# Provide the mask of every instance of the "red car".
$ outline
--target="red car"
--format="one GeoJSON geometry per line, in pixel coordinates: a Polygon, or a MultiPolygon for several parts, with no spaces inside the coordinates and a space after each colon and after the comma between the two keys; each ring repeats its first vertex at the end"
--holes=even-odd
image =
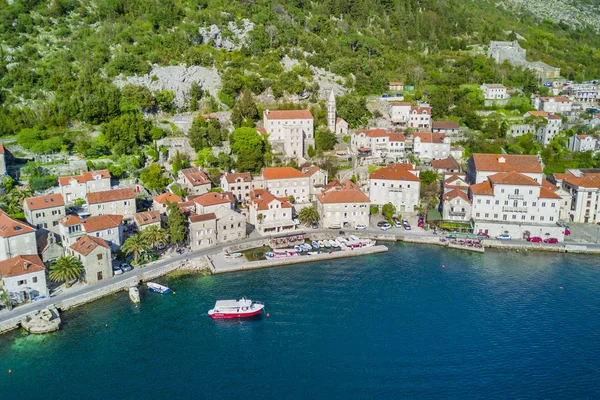
{"type": "Polygon", "coordinates": [[[549,238],[544,240],[544,243],[555,244],[559,242],[557,238],[549,238]]]}
{"type": "Polygon", "coordinates": [[[540,243],[544,240],[540,237],[534,236],[536,237],[531,237],[527,238],[527,241],[530,242],[536,243],[540,243]]]}
{"type": "Polygon", "coordinates": [[[569,228],[567,227],[566,227],[564,232],[564,236],[565,235],[567,236],[571,234],[571,232],[569,228]]]}
{"type": "Polygon", "coordinates": [[[489,234],[488,234],[484,232],[480,232],[476,235],[481,236],[486,238],[490,238],[489,234]]]}

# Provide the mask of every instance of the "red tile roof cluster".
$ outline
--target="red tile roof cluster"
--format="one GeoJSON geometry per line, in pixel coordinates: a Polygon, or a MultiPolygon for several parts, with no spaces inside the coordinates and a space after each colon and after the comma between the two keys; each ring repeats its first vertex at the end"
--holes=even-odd
{"type": "Polygon", "coordinates": [[[358,130],[354,133],[357,135],[363,134],[368,137],[386,137],[390,134],[389,133],[382,129],[376,129],[372,130],[358,130]]]}
{"type": "Polygon", "coordinates": [[[451,169],[458,170],[460,167],[456,161],[451,157],[446,158],[438,160],[432,160],[431,165],[434,170],[438,170],[443,169],[449,170],[451,169]]]}
{"type": "Polygon", "coordinates": [[[409,102],[391,102],[391,106],[402,107],[412,107],[412,104],[409,102]]]}
{"type": "Polygon", "coordinates": [[[313,119],[312,113],[308,110],[265,110],[264,115],[266,119],[274,120],[297,119],[313,119]]]}
{"type": "Polygon", "coordinates": [[[495,185],[497,184],[512,185],[540,186],[540,184],[532,178],[530,177],[514,171],[510,171],[512,172],[507,172],[495,174],[488,177],[488,179],[495,185]]]}
{"type": "Polygon", "coordinates": [[[252,182],[252,177],[250,173],[246,172],[244,173],[231,173],[225,174],[225,178],[228,183],[247,182],[252,182]]]}
{"type": "Polygon", "coordinates": [[[216,193],[218,192],[210,192],[198,196],[194,196],[193,201],[198,204],[202,206],[211,206],[221,204],[234,204],[235,200],[232,193],[230,192],[216,193]]]}
{"type": "Polygon", "coordinates": [[[134,189],[130,188],[124,188],[122,189],[111,190],[105,191],[88,193],[86,197],[89,204],[97,204],[135,199],[136,195],[134,189]]]}
{"type": "Polygon", "coordinates": [[[159,195],[158,195],[153,198],[154,201],[161,204],[165,204],[168,202],[172,202],[177,203],[182,201],[181,197],[173,193],[163,193],[159,195]]]}
{"type": "Polygon", "coordinates": [[[36,210],[63,206],[65,205],[64,200],[61,194],[51,194],[42,196],[26,198],[25,203],[26,207],[31,211],[36,210]]]}
{"type": "Polygon", "coordinates": [[[419,138],[420,138],[421,142],[424,143],[438,143],[436,144],[444,143],[445,134],[443,133],[421,132],[417,132],[415,133],[414,134],[414,139],[419,138]]]}
{"type": "Polygon", "coordinates": [[[264,189],[256,189],[251,191],[249,195],[251,204],[258,210],[269,210],[269,204],[275,201],[281,202],[281,208],[292,208],[292,206],[287,200],[276,197],[266,190],[264,189]]]}
{"type": "Polygon", "coordinates": [[[590,139],[594,139],[596,138],[592,135],[576,135],[577,138],[581,140],[585,140],[589,138],[590,139]]]}
{"type": "Polygon", "coordinates": [[[433,121],[433,129],[459,129],[460,127],[458,122],[454,121],[433,121]]]}
{"type": "Polygon", "coordinates": [[[28,224],[17,220],[7,215],[4,211],[0,210],[0,237],[10,237],[19,235],[27,233],[35,232],[37,230],[35,228],[28,224]]]}
{"type": "Polygon", "coordinates": [[[84,256],[89,255],[92,251],[98,247],[103,247],[107,249],[110,249],[109,245],[101,238],[86,235],[77,239],[75,243],[70,246],[70,249],[84,256]]]}
{"type": "Polygon", "coordinates": [[[139,226],[150,225],[148,224],[156,223],[161,221],[160,212],[161,211],[155,210],[151,211],[139,212],[134,215],[136,221],[139,226]]]}
{"type": "Polygon", "coordinates": [[[557,194],[557,193],[550,189],[542,186],[540,189],[540,198],[559,199],[561,199],[561,196],[557,194]]]}
{"type": "Polygon", "coordinates": [[[257,132],[262,135],[268,135],[268,134],[265,128],[256,128],[257,132]]]}
{"type": "Polygon", "coordinates": [[[531,116],[536,117],[540,117],[547,118],[549,114],[544,111],[530,111],[528,112],[531,116]]]}
{"type": "Polygon", "coordinates": [[[599,174],[585,174],[580,177],[575,177],[574,175],[568,176],[564,178],[564,182],[569,184],[572,186],[579,188],[596,188],[600,189],[600,178],[599,174]]]}
{"type": "Polygon", "coordinates": [[[311,176],[320,171],[320,168],[316,165],[310,165],[310,166],[302,168],[302,173],[303,173],[308,176],[311,176]]]}
{"type": "Polygon", "coordinates": [[[89,233],[112,228],[116,228],[122,223],[123,217],[122,215],[116,215],[110,214],[112,215],[93,216],[86,218],[83,222],[83,227],[85,231],[89,233]]]}
{"type": "Polygon", "coordinates": [[[274,167],[272,168],[263,168],[262,175],[265,180],[286,179],[301,178],[305,178],[308,176],[294,168],[290,167],[274,167]]]}
{"type": "Polygon", "coordinates": [[[471,185],[470,190],[473,195],[488,195],[492,196],[493,194],[493,190],[490,181],[485,181],[480,183],[471,185]]]}
{"type": "Polygon", "coordinates": [[[458,189],[453,189],[443,195],[443,200],[446,201],[451,200],[456,198],[460,198],[464,200],[469,203],[471,203],[471,201],[467,194],[463,191],[458,189]]]}
{"type": "Polygon", "coordinates": [[[370,203],[370,198],[355,185],[351,181],[346,181],[330,188],[323,193],[317,195],[317,200],[323,204],[346,203],[370,203]]]}
{"type": "Polygon", "coordinates": [[[207,175],[201,170],[197,168],[187,168],[189,169],[184,169],[180,171],[189,183],[193,186],[198,186],[208,184],[212,183],[211,182],[207,175]]]}
{"type": "Polygon", "coordinates": [[[196,214],[190,215],[189,220],[190,223],[200,222],[212,220],[216,220],[216,217],[215,213],[208,213],[204,214],[199,214],[201,215],[196,214]]]}
{"type": "Polygon", "coordinates": [[[386,167],[378,169],[371,173],[369,178],[372,179],[396,180],[401,181],[413,181],[420,182],[419,177],[415,175],[412,171],[416,171],[412,164],[402,163],[392,164],[386,167]]]}
{"type": "Polygon", "coordinates": [[[95,171],[91,171],[85,172],[80,175],[60,177],[59,180],[59,186],[69,185],[71,180],[74,179],[79,183],[82,183],[99,179],[110,179],[110,174],[108,170],[99,170],[95,171]]]}
{"type": "Polygon", "coordinates": [[[545,102],[548,102],[552,100],[553,98],[554,102],[561,103],[569,103],[570,101],[568,98],[564,97],[541,97],[539,98],[545,102]]]}
{"type": "Polygon", "coordinates": [[[543,173],[542,168],[537,156],[533,155],[491,154],[482,154],[478,153],[472,155],[475,168],[478,171],[510,172],[514,171],[522,173],[543,173]]]}
{"type": "Polygon", "coordinates": [[[558,115],[554,114],[549,114],[547,118],[550,120],[559,120],[562,118],[558,115]]]}
{"type": "Polygon", "coordinates": [[[42,261],[38,255],[20,255],[0,262],[0,275],[3,277],[13,277],[40,271],[44,271],[45,267],[42,261]]]}

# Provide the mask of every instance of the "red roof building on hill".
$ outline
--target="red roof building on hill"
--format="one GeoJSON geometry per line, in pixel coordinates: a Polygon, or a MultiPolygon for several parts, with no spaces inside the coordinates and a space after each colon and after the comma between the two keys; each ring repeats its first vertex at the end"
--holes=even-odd
{"type": "Polygon", "coordinates": [[[370,200],[368,196],[359,189],[356,185],[349,181],[330,186],[327,191],[316,196],[316,201],[317,209],[321,218],[321,227],[340,228],[355,228],[358,226],[368,226],[369,222],[369,212],[370,200]]]}
{"type": "Polygon", "coordinates": [[[58,224],[58,220],[64,217],[66,213],[65,203],[61,194],[51,194],[42,196],[26,198],[24,202],[23,209],[27,222],[39,229],[44,229],[55,233],[59,233],[58,224]]]}
{"type": "Polygon", "coordinates": [[[389,165],[374,171],[369,175],[369,196],[372,204],[383,206],[388,203],[393,204],[399,212],[405,211],[412,212],[419,205],[420,195],[420,183],[419,172],[412,164],[402,163],[389,165]]]}
{"type": "Polygon", "coordinates": [[[136,196],[135,191],[131,188],[124,188],[122,189],[115,189],[107,191],[88,193],[87,196],[87,201],[89,205],[89,210],[92,216],[98,216],[108,214],[116,214],[121,215],[127,219],[132,219],[136,211],[136,196]]]}
{"type": "Polygon", "coordinates": [[[216,211],[219,207],[224,206],[228,208],[233,209],[235,205],[235,200],[231,192],[225,192],[221,193],[215,192],[211,192],[198,196],[194,196],[192,200],[196,205],[196,214],[204,214],[216,211]]]}
{"type": "Polygon", "coordinates": [[[460,165],[451,157],[446,157],[448,158],[437,160],[433,160],[431,163],[432,168],[439,173],[450,172],[460,172],[460,165]]]}
{"type": "Polygon", "coordinates": [[[38,255],[20,255],[0,261],[0,284],[13,300],[19,303],[30,301],[40,296],[48,296],[48,291],[46,283],[45,268],[44,263],[38,255]]]}
{"type": "Polygon", "coordinates": [[[256,189],[250,192],[249,211],[250,223],[254,225],[258,229],[268,233],[287,231],[294,229],[297,224],[293,219],[293,205],[285,198],[275,196],[267,190],[263,189],[256,189]]]}
{"type": "Polygon", "coordinates": [[[479,183],[487,180],[488,176],[502,172],[517,172],[530,177],[541,184],[543,177],[543,169],[537,156],[529,155],[499,154],[479,154],[473,154],[468,161],[467,168],[467,178],[472,183],[479,183]]]}
{"type": "Polygon", "coordinates": [[[99,170],[97,171],[92,171],[84,172],[80,175],[60,177],[59,180],[59,186],[63,197],[66,203],[72,203],[79,199],[85,199],[88,193],[107,191],[111,189],[110,173],[106,170],[99,170]]]}
{"type": "Polygon", "coordinates": [[[146,228],[151,226],[155,226],[159,228],[161,227],[161,211],[156,210],[149,211],[139,212],[135,214],[135,222],[139,230],[142,230],[146,228]]]}
{"type": "Polygon", "coordinates": [[[293,197],[296,203],[307,203],[310,195],[310,179],[307,175],[296,169],[289,167],[278,167],[276,168],[263,168],[261,174],[262,178],[265,183],[265,188],[276,197],[283,197],[288,198],[293,197]]]}
{"type": "Polygon", "coordinates": [[[182,188],[187,190],[189,195],[198,195],[206,193],[211,189],[212,183],[208,176],[203,171],[198,168],[188,168],[179,171],[177,181],[181,186],[182,188]]]}
{"type": "Polygon", "coordinates": [[[112,264],[112,253],[111,248],[106,241],[101,238],[89,235],[85,235],[77,239],[69,248],[68,253],[78,258],[84,266],[84,279],[87,284],[94,284],[107,279],[113,275],[112,264]]]}

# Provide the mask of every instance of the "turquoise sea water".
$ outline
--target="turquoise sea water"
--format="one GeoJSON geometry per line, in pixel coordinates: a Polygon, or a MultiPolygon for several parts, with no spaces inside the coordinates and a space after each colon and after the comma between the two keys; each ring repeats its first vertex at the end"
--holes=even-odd
{"type": "Polygon", "coordinates": [[[64,329],[48,336],[27,336],[19,332],[0,336],[0,395],[4,398],[86,399],[155,398],[239,399],[244,398],[277,399],[299,398],[324,399],[370,398],[379,399],[517,398],[526,399],[555,398],[600,398],[600,265],[598,258],[556,254],[487,252],[483,256],[435,247],[395,244],[387,254],[205,277],[196,276],[164,280],[177,294],[165,296],[144,292],[141,305],[135,307],[124,292],[63,314],[64,329]],[[216,300],[243,296],[264,301],[271,316],[251,321],[213,321],[206,314],[216,300]]]}

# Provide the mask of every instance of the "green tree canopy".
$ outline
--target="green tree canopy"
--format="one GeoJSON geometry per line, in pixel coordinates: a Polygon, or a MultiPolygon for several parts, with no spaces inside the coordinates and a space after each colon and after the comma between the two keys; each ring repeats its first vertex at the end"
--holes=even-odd
{"type": "Polygon", "coordinates": [[[160,192],[164,191],[168,183],[168,178],[162,175],[162,168],[156,163],[152,163],[146,168],[141,171],[140,175],[140,179],[146,188],[150,190],[156,190],[160,192]]]}
{"type": "Polygon", "coordinates": [[[168,231],[169,239],[171,243],[176,244],[180,244],[185,242],[186,238],[186,220],[181,210],[176,203],[169,202],[167,203],[168,231]]]}

